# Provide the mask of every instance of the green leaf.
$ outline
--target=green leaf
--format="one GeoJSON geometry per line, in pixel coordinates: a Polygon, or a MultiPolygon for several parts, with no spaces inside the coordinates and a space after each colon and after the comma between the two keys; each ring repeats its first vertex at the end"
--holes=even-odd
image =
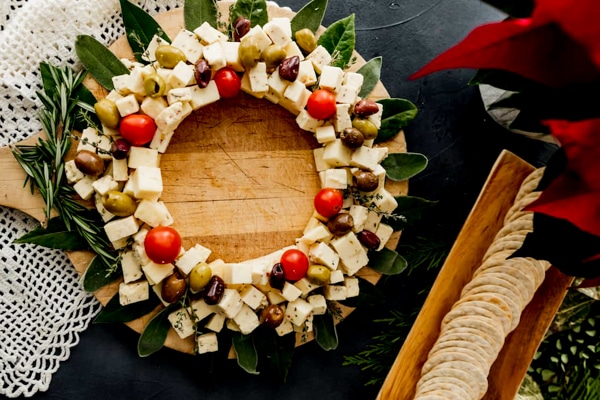
{"type": "Polygon", "coordinates": [[[323,34],[318,38],[318,44],[323,46],[332,56],[332,61],[330,65],[339,67],[345,69],[349,64],[352,57],[355,45],[355,15],[351,13],[351,15],[336,22],[329,26],[323,34]]]}
{"type": "Polygon", "coordinates": [[[113,282],[122,276],[120,268],[112,272],[107,271],[107,268],[100,257],[96,256],[91,261],[83,276],[83,286],[85,291],[89,292],[93,292],[108,284],[113,282]]]}
{"type": "Polygon", "coordinates": [[[44,91],[49,97],[53,97],[55,94],[57,89],[56,85],[56,81],[53,77],[53,72],[56,74],[60,74],[60,69],[52,65],[45,63],[40,63],[40,69],[43,87],[44,91]]]}
{"type": "Polygon", "coordinates": [[[141,357],[146,357],[160,350],[163,346],[170,328],[171,328],[171,324],[168,318],[169,314],[173,311],[173,307],[170,306],[165,308],[158,313],[151,319],[139,338],[138,343],[138,355],[141,357]]]}
{"type": "Polygon", "coordinates": [[[329,310],[327,313],[320,315],[315,315],[314,318],[313,325],[315,333],[315,340],[319,345],[322,348],[327,351],[334,350],[338,347],[338,338],[336,328],[334,323],[334,319],[329,310]]]}
{"type": "Polygon", "coordinates": [[[186,29],[192,31],[200,26],[205,22],[208,22],[213,28],[217,29],[217,8],[215,0],[185,0],[184,5],[184,22],[186,29]]]}
{"type": "Polygon", "coordinates": [[[151,295],[149,299],[144,301],[138,302],[123,306],[120,304],[119,297],[119,293],[116,293],[95,318],[93,323],[123,323],[135,320],[153,311],[160,303],[157,296],[151,295]]]}
{"type": "Polygon", "coordinates": [[[242,16],[250,20],[252,28],[257,25],[262,26],[268,22],[267,4],[265,0],[237,0],[232,9],[230,15],[230,20],[232,24],[238,17],[242,16]]]}
{"type": "Polygon", "coordinates": [[[238,365],[247,372],[254,375],[258,375],[259,373],[257,369],[258,361],[258,354],[254,344],[253,335],[245,335],[239,332],[233,332],[232,335],[233,346],[236,353],[238,365]]]}
{"type": "Polygon", "coordinates": [[[408,179],[414,176],[425,169],[427,166],[428,161],[427,157],[419,153],[391,153],[383,160],[381,164],[386,171],[387,178],[396,181],[400,181],[408,179]]]}
{"type": "Polygon", "coordinates": [[[383,105],[382,119],[376,142],[381,142],[391,139],[397,135],[401,129],[408,125],[416,116],[418,111],[417,107],[411,102],[405,99],[394,98],[392,99],[383,99],[376,101],[383,105]]]}
{"type": "Polygon", "coordinates": [[[78,35],[75,44],[76,54],[81,62],[98,83],[108,90],[114,89],[112,78],[119,75],[129,74],[129,70],[113,53],[100,42],[91,36],[87,35],[78,35]]]}
{"type": "Polygon", "coordinates": [[[54,217],[49,220],[46,229],[40,226],[17,239],[14,243],[20,244],[27,243],[34,244],[49,248],[70,251],[88,249],[88,243],[75,231],[68,231],[60,217],[54,217]]]}
{"type": "Polygon", "coordinates": [[[155,35],[160,37],[170,43],[170,39],[153,17],[141,8],[127,0],[120,0],[124,25],[128,42],[136,58],[140,62],[147,62],[142,59],[143,54],[155,35]]]}
{"type": "Polygon", "coordinates": [[[382,57],[380,56],[372,59],[367,62],[356,71],[356,72],[364,76],[364,80],[358,97],[366,98],[372,91],[380,80],[381,71],[382,63],[382,57]]]}
{"type": "Polygon", "coordinates": [[[292,36],[299,30],[306,28],[310,29],[315,34],[321,25],[327,6],[327,0],[312,0],[301,8],[294,16],[291,21],[292,36]]]}
{"type": "Polygon", "coordinates": [[[385,275],[395,275],[404,271],[407,267],[407,263],[405,259],[395,251],[384,247],[381,251],[369,252],[369,267],[385,275]]]}
{"type": "Polygon", "coordinates": [[[264,372],[268,376],[272,376],[278,378],[280,382],[285,383],[290,368],[292,364],[293,357],[295,350],[296,334],[288,334],[281,337],[272,329],[264,329],[258,328],[255,332],[254,337],[254,341],[259,357],[260,370],[264,372]]]}
{"type": "Polygon", "coordinates": [[[393,215],[399,215],[404,216],[405,221],[398,221],[387,218],[386,223],[390,224],[395,230],[399,230],[403,229],[407,226],[412,226],[421,219],[423,211],[424,211],[436,205],[438,201],[433,201],[413,196],[396,196],[395,199],[397,201],[398,205],[394,211],[393,215]]]}

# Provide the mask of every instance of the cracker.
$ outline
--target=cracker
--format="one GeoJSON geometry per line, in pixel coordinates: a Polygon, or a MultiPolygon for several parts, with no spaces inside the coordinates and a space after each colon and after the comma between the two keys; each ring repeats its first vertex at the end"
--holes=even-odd
{"type": "Polygon", "coordinates": [[[478,346],[485,354],[487,358],[495,360],[498,354],[499,349],[498,342],[491,343],[491,338],[488,340],[482,337],[479,331],[473,329],[468,332],[461,331],[456,328],[446,332],[438,338],[438,343],[443,343],[459,341],[468,341],[478,346]]]}
{"type": "Polygon", "coordinates": [[[528,303],[533,292],[528,290],[527,287],[515,278],[505,277],[500,274],[494,274],[490,272],[490,268],[480,273],[475,275],[471,281],[464,286],[463,290],[468,291],[475,287],[485,285],[492,285],[501,288],[507,289],[515,294],[519,297],[520,302],[523,306],[528,303]]]}
{"type": "Polygon", "coordinates": [[[445,325],[440,334],[444,334],[446,332],[454,330],[455,334],[461,328],[468,328],[476,330],[480,335],[493,344],[496,343],[498,348],[501,348],[505,338],[505,333],[498,330],[492,319],[487,318],[480,316],[471,316],[467,317],[456,317],[445,325]]]}
{"type": "Polygon", "coordinates": [[[511,269],[515,270],[516,269],[505,265],[505,267],[497,267],[489,268],[479,275],[481,276],[485,276],[492,279],[498,279],[506,282],[506,285],[510,285],[518,288],[518,293],[522,300],[522,304],[527,305],[532,299],[536,289],[534,278],[527,275],[527,273],[524,273],[524,278],[517,277],[513,274],[506,273],[511,269]]]}
{"type": "Polygon", "coordinates": [[[427,380],[419,380],[416,387],[416,391],[417,395],[426,391],[424,390],[431,387],[438,387],[435,385],[444,384],[449,384],[460,387],[466,392],[469,397],[467,398],[477,398],[478,394],[478,389],[472,385],[462,380],[455,377],[449,376],[435,376],[427,380]]]}
{"type": "Polygon", "coordinates": [[[522,266],[523,262],[519,261],[519,258],[508,259],[504,264],[494,265],[475,271],[474,276],[491,273],[496,274],[501,274],[505,276],[509,276],[519,281],[523,285],[525,286],[528,292],[534,293],[538,286],[536,274],[529,266],[524,267],[522,266]],[[518,260],[516,261],[508,261],[510,260],[518,260]]]}
{"type": "Polygon", "coordinates": [[[511,324],[512,317],[509,310],[507,314],[496,312],[490,308],[468,302],[457,304],[449,311],[443,319],[441,326],[443,327],[452,319],[459,316],[472,315],[482,315],[494,320],[495,320],[501,324],[505,333],[509,331],[511,324]]]}
{"type": "Polygon", "coordinates": [[[502,298],[508,305],[510,307],[513,318],[511,331],[517,326],[520,315],[524,307],[514,290],[510,290],[501,286],[489,285],[481,285],[470,288],[468,291],[463,289],[462,296],[466,296],[470,294],[488,294],[495,295],[502,298]]]}
{"type": "Polygon", "coordinates": [[[488,385],[487,374],[476,366],[467,362],[461,361],[449,361],[437,365],[426,374],[423,376],[428,378],[423,380],[425,381],[438,376],[448,376],[455,377],[471,385],[475,385],[478,396],[482,396],[486,393],[488,385]]]}
{"type": "Polygon", "coordinates": [[[465,390],[461,387],[457,385],[446,383],[432,383],[422,387],[416,391],[416,396],[422,396],[431,393],[435,394],[442,393],[446,395],[448,399],[453,399],[464,400],[476,398],[474,395],[465,390]]]}
{"type": "Polygon", "coordinates": [[[480,368],[488,373],[493,362],[493,358],[486,355],[476,347],[474,348],[467,345],[469,341],[458,341],[457,345],[443,348],[432,348],[428,355],[428,359],[424,364],[422,371],[430,370],[433,365],[440,362],[440,360],[449,359],[456,357],[456,359],[464,359],[476,363],[480,368]]]}

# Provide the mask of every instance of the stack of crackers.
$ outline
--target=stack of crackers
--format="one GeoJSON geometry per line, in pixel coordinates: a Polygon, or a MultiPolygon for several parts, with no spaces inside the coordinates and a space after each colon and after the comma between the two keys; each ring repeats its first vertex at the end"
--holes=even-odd
{"type": "Polygon", "coordinates": [[[544,279],[549,263],[529,258],[508,258],[522,245],[526,235],[533,230],[533,214],[522,209],[537,198],[541,192],[535,192],[544,169],[537,169],[524,180],[512,206],[505,216],[503,227],[495,237],[469,283],[464,286],[459,299],[443,319],[439,337],[433,346],[423,367],[420,380],[417,384],[415,400],[479,400],[486,394],[488,385],[488,374],[501,349],[508,334],[517,327],[522,312],[544,279]]]}

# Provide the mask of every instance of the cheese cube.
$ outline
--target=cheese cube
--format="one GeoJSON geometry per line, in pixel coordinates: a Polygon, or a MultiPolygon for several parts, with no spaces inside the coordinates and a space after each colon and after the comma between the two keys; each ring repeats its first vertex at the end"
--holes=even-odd
{"type": "Polygon", "coordinates": [[[391,195],[388,191],[383,188],[380,188],[375,195],[372,203],[376,205],[377,209],[381,212],[388,214],[390,214],[397,208],[398,204],[396,200],[393,195],[391,195]]]}
{"type": "Polygon", "coordinates": [[[128,249],[127,251],[123,252],[121,256],[121,265],[123,274],[124,282],[126,283],[130,283],[139,279],[143,276],[143,273],[140,265],[137,261],[133,251],[128,249]]]}
{"type": "Polygon", "coordinates": [[[213,274],[218,276],[222,278],[224,282],[229,282],[231,279],[231,264],[227,263],[220,259],[216,259],[209,263],[209,267],[210,267],[213,274]]]}
{"type": "Polygon", "coordinates": [[[359,283],[359,282],[358,278],[354,277],[345,277],[344,282],[344,286],[346,289],[346,296],[347,298],[354,297],[358,296],[360,292],[359,283]]]}
{"type": "Polygon", "coordinates": [[[296,80],[302,83],[306,86],[311,86],[317,83],[317,77],[312,63],[308,60],[300,61],[299,67],[299,71],[296,80]]]}
{"type": "Polygon", "coordinates": [[[382,213],[377,211],[370,210],[368,213],[367,220],[365,221],[364,228],[362,229],[370,231],[374,233],[376,232],[382,218],[382,213]]]}
{"type": "Polygon", "coordinates": [[[171,45],[179,49],[184,53],[189,63],[194,64],[202,57],[203,51],[203,47],[198,38],[194,33],[183,28],[177,35],[172,42],[171,45]]]}
{"type": "Polygon", "coordinates": [[[126,84],[127,86],[127,90],[131,93],[140,96],[145,96],[146,94],[144,84],[143,70],[140,66],[135,66],[131,71],[128,79],[126,84]]]}
{"type": "Polygon", "coordinates": [[[374,171],[379,163],[381,152],[376,148],[370,148],[365,146],[361,146],[354,151],[351,156],[351,165],[366,170],[370,171],[374,171]]]}
{"type": "Polygon", "coordinates": [[[149,116],[154,119],[166,108],[168,107],[168,104],[164,97],[157,97],[155,98],[147,96],[149,97],[145,97],[140,106],[141,111],[145,114],[149,116]]]}
{"type": "Polygon", "coordinates": [[[119,301],[122,306],[150,299],[149,298],[149,289],[148,282],[145,280],[142,281],[129,283],[121,282],[119,286],[119,301]]]}
{"type": "Polygon", "coordinates": [[[339,255],[330,247],[324,243],[316,243],[311,245],[309,251],[309,259],[313,262],[317,264],[323,265],[327,267],[331,270],[337,270],[339,263],[339,255]]]}
{"type": "Polygon", "coordinates": [[[252,92],[265,92],[269,90],[268,82],[268,78],[266,66],[266,63],[262,62],[258,62],[254,67],[250,68],[247,72],[252,92]]]}
{"type": "Polygon", "coordinates": [[[366,252],[353,232],[350,232],[345,235],[334,239],[331,242],[332,247],[334,248],[340,257],[343,266],[348,275],[354,275],[356,272],[367,264],[369,260],[366,252]]]}
{"type": "Polygon", "coordinates": [[[352,121],[350,115],[350,104],[336,104],[336,113],[333,119],[333,124],[336,132],[341,132],[346,129],[352,127],[352,121]]]}
{"type": "Polygon", "coordinates": [[[174,222],[172,217],[167,208],[163,202],[152,201],[143,199],[138,205],[134,214],[135,217],[148,225],[152,227],[161,226],[169,226],[174,222]]]}
{"type": "Polygon", "coordinates": [[[284,47],[288,45],[292,40],[290,36],[292,36],[287,32],[291,32],[291,28],[287,29],[281,26],[281,24],[275,21],[271,20],[263,26],[263,30],[268,36],[274,44],[284,47]]]}
{"type": "Polygon", "coordinates": [[[197,243],[195,246],[189,249],[180,257],[176,261],[176,266],[184,276],[187,276],[197,264],[206,262],[211,253],[211,250],[197,243]]]}
{"type": "Polygon", "coordinates": [[[109,221],[113,218],[116,217],[108,211],[104,206],[102,202],[102,196],[98,194],[95,194],[94,199],[95,206],[102,219],[105,223],[109,221]]]}
{"type": "Polygon", "coordinates": [[[206,88],[201,88],[196,85],[191,88],[192,94],[191,105],[194,111],[202,107],[215,102],[219,100],[220,96],[215,81],[211,80],[206,88]]]}
{"type": "Polygon", "coordinates": [[[159,283],[151,286],[151,287],[153,291],[159,299],[164,306],[167,307],[171,304],[167,302],[162,298],[162,282],[159,283]]]}
{"type": "Polygon", "coordinates": [[[159,167],[159,155],[157,150],[144,147],[135,146],[131,146],[129,153],[127,166],[130,168],[136,169],[141,166],[152,167],[159,167]]]}
{"type": "Polygon", "coordinates": [[[241,91],[250,95],[256,98],[263,98],[264,96],[267,92],[266,91],[260,92],[254,92],[252,89],[250,80],[250,76],[249,72],[247,72],[242,76],[241,83],[241,91]]]}
{"type": "Polygon", "coordinates": [[[181,309],[171,312],[167,317],[173,328],[180,338],[184,339],[194,334],[195,333],[194,324],[187,311],[185,308],[179,308],[181,309]]]}
{"type": "Polygon", "coordinates": [[[68,183],[72,184],[75,183],[84,178],[85,175],[78,169],[76,165],[74,160],[70,160],[65,163],[65,173],[68,183]]]}
{"type": "Polygon", "coordinates": [[[330,54],[328,52],[322,45],[318,45],[316,49],[306,56],[306,59],[311,61],[315,70],[319,74],[321,74],[324,67],[330,64],[332,59],[330,54]]]}
{"type": "Polygon", "coordinates": [[[213,71],[216,71],[226,66],[227,62],[224,50],[220,42],[214,42],[204,47],[203,56],[204,58],[212,68],[213,71]]]}
{"type": "Polygon", "coordinates": [[[327,305],[326,300],[324,296],[319,294],[315,294],[315,295],[308,296],[307,300],[311,305],[313,308],[313,315],[322,315],[326,313],[327,311],[327,305]]]}
{"type": "Polygon", "coordinates": [[[204,22],[201,26],[195,29],[194,32],[198,37],[201,40],[202,44],[210,44],[219,41],[227,41],[228,37],[224,34],[218,30],[212,27],[208,22],[204,22]]]}
{"type": "Polygon", "coordinates": [[[210,305],[206,303],[203,299],[197,299],[199,300],[192,301],[190,305],[193,313],[196,319],[200,321],[204,319],[210,315],[217,312],[217,307],[214,305],[210,305]]]}
{"type": "Polygon", "coordinates": [[[213,332],[217,332],[217,333],[221,331],[224,325],[226,319],[224,315],[218,314],[214,314],[205,325],[205,329],[206,328],[213,331],[213,332]]]}
{"type": "Polygon", "coordinates": [[[328,163],[323,160],[323,157],[325,149],[324,147],[321,147],[313,149],[313,155],[315,164],[315,168],[317,172],[319,172],[327,169],[332,167],[328,163]]]}
{"type": "Polygon", "coordinates": [[[309,245],[311,245],[316,242],[329,242],[333,238],[333,234],[329,231],[325,225],[320,223],[314,227],[306,232],[304,234],[299,240],[309,245]]]}
{"type": "Polygon", "coordinates": [[[270,289],[272,290],[268,291],[266,295],[268,300],[270,304],[279,304],[285,302],[286,300],[282,295],[280,291],[276,289],[270,289]]]}
{"type": "Polygon", "coordinates": [[[149,261],[151,262],[141,267],[146,277],[150,284],[154,285],[159,283],[169,276],[173,274],[174,270],[174,266],[170,263],[166,264],[160,264],[149,261]]]}
{"type": "Polygon", "coordinates": [[[263,30],[260,25],[256,25],[251,28],[249,32],[242,38],[242,42],[248,38],[253,37],[261,53],[270,45],[272,44],[272,40],[263,30]]]}
{"type": "Polygon", "coordinates": [[[288,320],[284,320],[279,326],[275,328],[275,330],[278,335],[279,336],[283,336],[288,334],[294,332],[293,324],[288,320]]]}
{"type": "Polygon", "coordinates": [[[334,284],[338,283],[343,282],[344,278],[344,275],[342,270],[340,269],[336,269],[338,270],[331,271],[330,280],[330,284],[334,284]]]}
{"type": "Polygon", "coordinates": [[[349,166],[351,161],[352,155],[353,153],[351,149],[344,145],[340,139],[336,139],[335,141],[327,143],[324,149],[323,157],[323,161],[332,167],[349,166]]]}
{"type": "Polygon", "coordinates": [[[322,144],[331,142],[336,139],[336,133],[334,127],[331,125],[324,125],[315,128],[315,137],[317,140],[317,142],[322,144]]]}
{"type": "Polygon", "coordinates": [[[353,228],[353,232],[357,233],[363,230],[368,217],[369,212],[368,208],[361,205],[351,205],[349,209],[349,214],[352,216],[354,224],[353,228]]]}
{"type": "Polygon", "coordinates": [[[338,67],[328,65],[322,66],[321,74],[319,80],[319,87],[333,92],[337,92],[342,82],[343,76],[344,74],[342,69],[338,67]]]}
{"type": "Polygon", "coordinates": [[[362,74],[355,72],[346,72],[343,77],[342,84],[355,87],[359,89],[359,92],[362,87],[364,81],[364,77],[362,74]]]}
{"type": "Polygon", "coordinates": [[[289,282],[285,282],[282,291],[282,296],[289,302],[296,300],[302,293],[302,291],[289,282]]]}
{"type": "Polygon", "coordinates": [[[198,354],[204,354],[210,352],[214,352],[218,351],[218,339],[216,333],[213,332],[204,334],[198,336],[196,340],[198,354]]]}
{"type": "Polygon", "coordinates": [[[278,66],[268,78],[268,85],[271,91],[275,92],[279,97],[283,97],[285,90],[290,83],[290,82],[286,80],[281,78],[279,74],[279,68],[278,66]]]}
{"type": "Polygon", "coordinates": [[[284,49],[287,57],[289,57],[298,56],[300,61],[306,60],[305,59],[305,57],[301,49],[300,49],[295,41],[291,41],[284,49]]]}
{"type": "Polygon", "coordinates": [[[134,94],[130,94],[116,101],[115,102],[115,106],[116,105],[120,115],[124,117],[128,115],[133,114],[139,111],[139,104],[134,94]]]}
{"type": "MultiPolygon", "coordinates": [[[[217,305],[218,310],[223,313],[226,317],[230,318],[234,318],[239,312],[244,304],[237,290],[233,289],[226,288],[223,295],[221,299],[217,305]]],[[[235,322],[239,324],[238,320],[235,322]]]]}
{"type": "Polygon", "coordinates": [[[306,105],[311,92],[300,82],[296,80],[288,85],[284,93],[284,98],[290,101],[298,110],[302,110],[306,105]]]}
{"type": "Polygon", "coordinates": [[[345,286],[332,285],[328,285],[323,288],[323,294],[326,300],[335,301],[339,301],[347,299],[346,289],[347,290],[345,286]]]}
{"type": "Polygon", "coordinates": [[[319,285],[314,284],[309,281],[306,277],[304,277],[294,283],[294,286],[300,290],[302,294],[301,295],[302,297],[306,297],[310,292],[320,287],[319,286],[319,285]]]}
{"type": "Polygon", "coordinates": [[[316,132],[317,127],[323,126],[324,120],[319,120],[314,118],[309,114],[307,110],[301,110],[299,114],[298,114],[296,118],[296,122],[300,128],[307,131],[316,132]]]}
{"type": "Polygon", "coordinates": [[[244,68],[239,57],[239,50],[240,42],[232,42],[226,41],[228,42],[221,42],[225,58],[226,66],[232,69],[237,72],[243,72],[244,68]]]}
{"type": "Polygon", "coordinates": [[[242,334],[249,334],[261,324],[258,317],[252,309],[246,304],[242,304],[241,310],[237,313],[233,319],[238,326],[242,334]]]}
{"type": "Polygon", "coordinates": [[[324,188],[329,188],[340,189],[345,190],[348,186],[348,175],[346,170],[341,168],[335,169],[328,169],[324,171],[318,172],[321,179],[321,186],[324,188]]]}
{"type": "Polygon", "coordinates": [[[353,104],[356,103],[359,92],[359,88],[353,86],[347,85],[342,84],[337,91],[336,100],[337,103],[353,104]]]}
{"type": "Polygon", "coordinates": [[[244,303],[254,310],[257,310],[266,300],[266,296],[258,289],[251,285],[246,285],[240,290],[240,295],[244,303]]]}
{"type": "Polygon", "coordinates": [[[174,88],[170,90],[167,94],[167,100],[169,105],[170,105],[176,102],[187,102],[191,101],[192,95],[191,89],[188,87],[180,87],[178,88],[174,88]]]}
{"type": "Polygon", "coordinates": [[[128,87],[129,78],[129,74],[121,74],[123,75],[114,76],[111,78],[113,85],[114,89],[119,95],[124,96],[131,94],[128,87]]]}
{"type": "Polygon", "coordinates": [[[114,180],[118,182],[123,182],[128,180],[129,178],[127,162],[127,159],[117,159],[113,158],[112,163],[112,175],[114,180]]]}
{"type": "Polygon", "coordinates": [[[289,319],[294,325],[299,326],[301,325],[311,316],[313,309],[312,305],[303,299],[300,298],[288,303],[285,313],[287,319],[289,319]]]}
{"type": "Polygon", "coordinates": [[[394,230],[390,225],[382,223],[380,223],[375,233],[380,240],[380,245],[377,250],[378,251],[382,249],[389,240],[393,234],[394,230]]]}
{"type": "Polygon", "coordinates": [[[231,276],[229,281],[226,281],[226,283],[231,284],[252,284],[252,270],[250,266],[240,263],[231,264],[231,276]]]}
{"type": "Polygon", "coordinates": [[[82,134],[77,147],[77,153],[83,150],[87,150],[91,152],[96,153],[104,160],[109,160],[112,158],[110,153],[111,145],[111,139],[107,136],[98,131],[95,128],[90,127],[83,129],[82,134]]]}
{"type": "Polygon", "coordinates": [[[95,192],[101,196],[103,196],[109,192],[109,191],[113,191],[118,189],[118,183],[112,179],[111,175],[106,175],[96,180],[92,184],[93,189],[94,187],[95,192]]]}
{"type": "Polygon", "coordinates": [[[131,182],[132,180],[132,187],[135,198],[156,201],[160,198],[163,188],[161,173],[160,168],[143,166],[139,166],[132,175],[131,182]]]}
{"type": "Polygon", "coordinates": [[[109,241],[114,242],[124,238],[126,238],[136,233],[139,229],[140,223],[132,216],[122,218],[108,222],[104,227],[106,233],[109,241]]]}
{"type": "Polygon", "coordinates": [[[152,39],[146,48],[144,52],[141,57],[144,61],[152,62],[156,60],[155,53],[156,49],[161,45],[166,44],[164,45],[169,44],[168,42],[157,35],[154,35],[152,39]]]}
{"type": "MultiPolygon", "coordinates": [[[[194,80],[194,65],[186,64],[184,61],[180,61],[174,68],[168,78],[166,82],[169,88],[179,88],[187,86],[191,84],[194,80]]],[[[206,54],[206,47],[205,52],[206,54]]]]}

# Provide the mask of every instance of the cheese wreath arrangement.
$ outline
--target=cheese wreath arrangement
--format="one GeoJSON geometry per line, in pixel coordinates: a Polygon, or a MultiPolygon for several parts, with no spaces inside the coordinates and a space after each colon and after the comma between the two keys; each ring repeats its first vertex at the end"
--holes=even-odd
{"type": "MultiPolygon", "coordinates": [[[[378,273],[399,273],[404,265],[401,256],[384,246],[407,221],[397,210],[399,198],[386,189],[386,178],[403,181],[416,171],[402,172],[403,162],[423,161],[422,155],[391,152],[379,143],[392,138],[417,114],[414,105],[404,99],[371,100],[367,98],[379,80],[380,59],[369,61],[358,70],[348,71],[354,61],[354,15],[339,21],[324,30],[320,25],[327,1],[314,0],[292,17],[270,17],[265,1],[248,0],[221,4],[209,0],[187,1],[184,11],[185,26],[171,40],[152,17],[133,4],[121,0],[127,38],[136,59],[119,59],[91,36],[78,36],[76,51],[87,71],[105,90],[103,97],[85,104],[85,87],[78,88],[78,106],[87,111],[75,155],[61,167],[73,193],[94,205],[102,225],[82,233],[96,254],[84,275],[84,287],[91,292],[120,279],[117,292],[96,319],[101,322],[126,322],[145,316],[147,323],[137,349],[143,357],[161,348],[170,329],[200,354],[227,350],[232,344],[241,367],[256,373],[256,349],[246,340],[268,332],[288,349],[304,341],[316,329],[317,342],[327,350],[338,345],[334,327],[340,314],[340,303],[359,296],[360,272],[367,264],[378,273]],[[222,99],[244,95],[239,92],[277,104],[293,114],[297,126],[317,140],[312,156],[322,189],[314,196],[314,212],[301,235],[290,245],[263,256],[242,262],[226,262],[199,242],[185,248],[173,217],[162,198],[164,187],[160,161],[179,125],[189,116],[222,99]]],[[[54,67],[42,66],[56,80],[69,80],[54,67]]],[[[14,154],[23,166],[26,153],[17,148],[14,154]]]]}

